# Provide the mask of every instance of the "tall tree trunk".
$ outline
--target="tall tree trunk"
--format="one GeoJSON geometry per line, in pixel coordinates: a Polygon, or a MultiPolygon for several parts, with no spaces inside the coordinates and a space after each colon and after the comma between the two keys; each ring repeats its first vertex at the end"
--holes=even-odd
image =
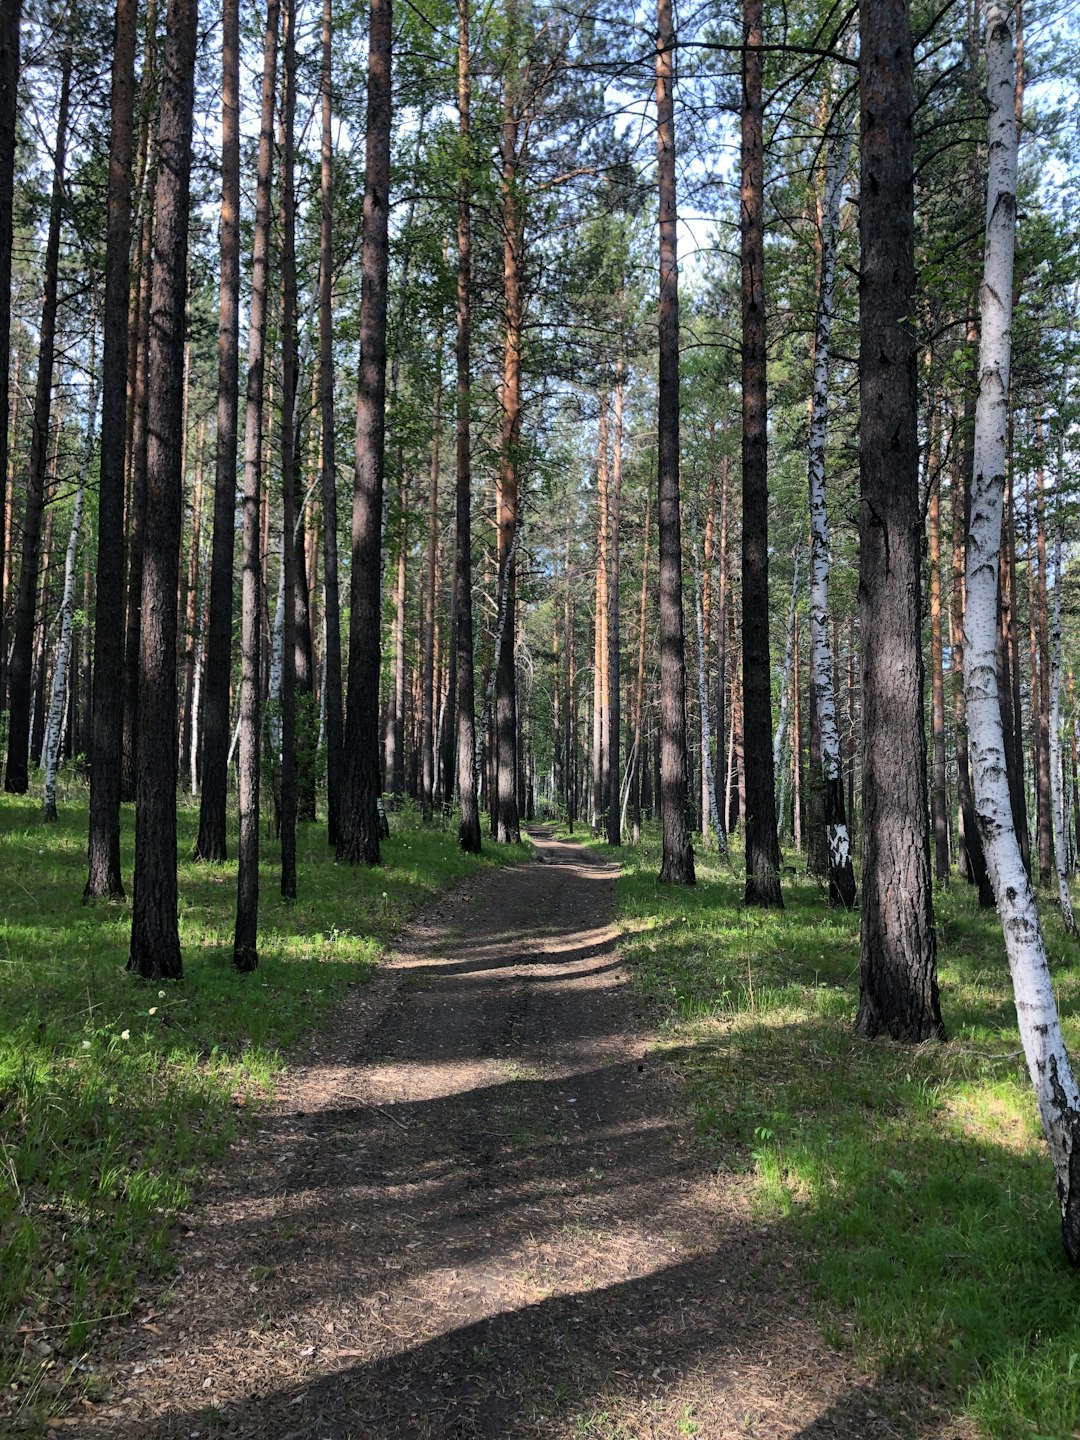
{"type": "MultiPolygon", "coordinates": [[[[716,785],[713,801],[718,820],[725,833],[725,847],[729,823],[728,793],[726,756],[728,727],[726,716],[728,685],[728,619],[730,599],[729,590],[729,550],[728,545],[730,478],[730,457],[725,452],[720,459],[720,493],[719,560],[717,582],[716,650],[717,654],[716,715],[716,785]]],[[[725,418],[724,433],[727,428],[725,418]]]]}
{"type": "Polygon", "coordinates": [[[459,36],[457,82],[461,155],[458,185],[457,271],[456,280],[456,443],[454,608],[456,620],[457,680],[458,695],[457,760],[460,811],[459,844],[466,853],[480,853],[481,843],[477,789],[478,775],[475,763],[475,719],[471,540],[471,459],[470,436],[471,396],[470,356],[471,254],[471,177],[469,0],[458,0],[459,36]]]}
{"type": "Polygon", "coordinates": [[[1077,933],[1069,889],[1069,874],[1066,845],[1064,777],[1061,748],[1061,729],[1062,721],[1060,700],[1061,678],[1061,609],[1062,593],[1061,532],[1059,520],[1054,544],[1054,595],[1051,628],[1049,745],[1055,856],[1060,908],[1067,933],[1074,937],[1077,933]]]}
{"type": "Polygon", "coordinates": [[[521,391],[522,338],[524,317],[521,268],[524,244],[524,230],[517,176],[519,127],[508,67],[504,87],[503,121],[500,147],[504,300],[504,350],[500,394],[502,418],[498,474],[497,551],[501,592],[505,595],[507,621],[499,638],[496,657],[495,760],[495,787],[492,821],[492,836],[501,843],[520,843],[517,791],[516,660],[516,539],[519,499],[518,454],[522,424],[521,391]]]}
{"type": "Polygon", "coordinates": [[[762,0],[743,0],[743,60],[741,216],[743,465],[742,470],[742,609],[744,725],[746,904],[782,907],[772,739],[771,669],[769,644],[766,335],[764,272],[764,212],[762,0]]]}
{"type": "Polygon", "coordinates": [[[281,725],[281,896],[289,902],[297,898],[296,858],[297,790],[296,718],[296,613],[297,563],[296,559],[297,483],[296,419],[298,396],[297,353],[297,288],[295,242],[295,203],[294,180],[296,79],[295,0],[285,0],[283,15],[283,65],[281,187],[281,235],[282,307],[281,330],[282,372],[281,422],[282,549],[284,616],[282,635],[281,725]]]}
{"type": "Polygon", "coordinates": [[[239,362],[240,224],[240,59],[239,0],[222,0],[222,176],[214,511],[205,678],[203,689],[203,726],[199,831],[195,849],[196,858],[209,862],[225,861],[227,853],[226,826],[235,532],[239,362]]]}
{"type": "MultiPolygon", "coordinates": [[[[1049,885],[1053,866],[1052,790],[1050,748],[1050,673],[1045,502],[1044,429],[1041,392],[1036,392],[1036,436],[1037,452],[1034,527],[1037,564],[1033,613],[1033,629],[1038,660],[1038,687],[1032,692],[1033,709],[1036,713],[1036,770],[1038,831],[1038,865],[1040,885],[1049,885]]],[[[1029,552],[1029,572],[1033,569],[1029,552]]]]}
{"type": "MultiPolygon", "coordinates": [[[[9,680],[9,717],[5,791],[21,794],[27,791],[38,571],[41,558],[41,538],[51,413],[58,292],[58,265],[64,193],[72,60],[70,44],[65,43],[61,61],[61,80],[54,155],[54,168],[44,264],[44,281],[39,336],[38,369],[35,390],[19,582],[9,680]]],[[[8,296],[5,291],[2,302],[6,308],[8,296]]],[[[7,372],[2,377],[6,389],[7,372]]]]}
{"type": "Polygon", "coordinates": [[[957,775],[957,792],[962,840],[960,851],[960,869],[977,888],[980,908],[988,908],[995,903],[975,813],[968,740],[967,710],[964,687],[964,635],[966,620],[966,603],[964,579],[965,561],[965,542],[970,512],[970,470],[966,464],[971,448],[966,445],[960,453],[964,473],[954,467],[952,475],[952,597],[953,643],[950,662],[950,676],[954,692],[954,727],[957,775]]]}
{"type": "Polygon", "coordinates": [[[781,670],[780,705],[777,728],[773,741],[773,772],[777,787],[776,809],[778,846],[786,823],[787,750],[791,686],[799,587],[800,550],[795,548],[792,582],[785,635],[785,652],[781,670]]]}
{"type": "Polygon", "coordinates": [[[79,468],[76,493],[65,559],[63,589],[59,615],[59,638],[52,680],[50,703],[43,748],[45,776],[43,803],[43,818],[46,823],[57,821],[56,782],[59,765],[64,706],[71,660],[74,615],[77,554],[81,530],[85,489],[96,440],[97,383],[94,352],[94,333],[92,329],[90,340],[90,355],[86,429],[83,451],[79,468]]]}
{"type": "Polygon", "coordinates": [[[939,1003],[930,873],[921,643],[919,456],[916,417],[916,346],[909,320],[914,304],[913,66],[909,0],[884,0],[860,8],[860,229],[862,264],[860,336],[860,627],[862,642],[863,881],[858,1032],[915,1042],[943,1034],[939,1003]]]}
{"type": "Polygon", "coordinates": [[[441,378],[436,381],[432,430],[428,507],[427,557],[423,637],[421,768],[421,807],[423,820],[428,824],[432,820],[435,782],[435,737],[434,710],[436,604],[438,533],[438,487],[440,456],[441,410],[441,378]]]}
{"type": "Polygon", "coordinates": [[[1034,893],[1017,844],[1004,763],[1005,746],[995,664],[997,580],[1000,557],[1010,359],[1017,144],[1012,40],[1006,12],[993,0],[987,12],[987,51],[989,119],[987,226],[979,364],[980,388],[976,415],[974,471],[966,573],[965,681],[978,819],[1002,925],[1013,982],[1020,1035],[1056,1177],[1066,1255],[1074,1265],[1080,1264],[1080,1093],[1063,1040],[1034,893]]]}
{"type": "MultiPolygon", "coordinates": [[[[829,585],[831,569],[831,545],[825,485],[825,465],[830,387],[831,338],[842,189],[847,170],[851,139],[846,121],[838,118],[829,134],[821,224],[819,292],[815,325],[813,366],[814,373],[808,453],[809,498],[811,538],[810,628],[811,647],[811,757],[815,791],[820,797],[820,830],[815,813],[810,854],[816,861],[820,835],[824,834],[824,859],[828,867],[829,903],[854,909],[856,889],[846,811],[830,637],[829,585]]],[[[811,867],[820,874],[819,863],[811,867]]]]}
{"type": "Polygon", "coordinates": [[[138,690],[138,758],[132,924],[128,968],[144,978],[178,978],[182,970],[178,928],[176,795],[177,771],[176,602],[181,531],[183,374],[186,312],[190,177],[198,0],[169,0],[163,66],[158,141],[159,165],[155,195],[149,370],[154,379],[148,398],[146,508],[143,563],[138,690]]]}
{"type": "Polygon", "coordinates": [[[656,73],[659,213],[658,418],[658,480],[661,680],[661,785],[660,802],[663,838],[661,882],[692,885],[696,878],[687,814],[686,680],[681,565],[679,398],[679,333],[677,240],[676,167],[673,90],[674,29],[671,0],[657,0],[656,73]]]}
{"type": "MultiPolygon", "coordinates": [[[[134,799],[137,781],[137,747],[138,685],[146,493],[148,391],[148,374],[154,210],[152,199],[156,182],[157,159],[146,168],[145,187],[150,197],[146,203],[141,230],[138,298],[136,304],[134,383],[131,395],[131,419],[127,587],[125,625],[121,795],[124,800],[134,799]]],[[[152,39],[148,41],[148,49],[156,42],[152,39]]]]}
{"type": "Polygon", "coordinates": [[[940,539],[940,471],[936,449],[937,408],[932,415],[929,456],[930,480],[927,513],[928,541],[928,561],[930,572],[930,609],[932,708],[932,770],[931,809],[935,843],[935,874],[939,882],[948,883],[949,873],[948,805],[946,791],[946,756],[944,702],[940,539]]]}
{"type": "Polygon", "coordinates": [[[191,755],[197,740],[192,714],[195,668],[199,637],[197,627],[199,610],[200,564],[202,541],[203,463],[205,435],[205,420],[200,416],[196,431],[196,452],[191,534],[189,544],[181,645],[183,682],[181,712],[181,732],[179,750],[179,764],[183,779],[192,772],[191,755]]]}
{"type": "Polygon", "coordinates": [[[320,396],[322,469],[321,492],[323,515],[323,573],[325,644],[324,672],[328,833],[329,843],[336,847],[344,746],[340,608],[337,541],[337,496],[332,299],[333,285],[332,12],[333,0],[323,0],[321,47],[321,152],[320,187],[321,209],[319,287],[320,396]]]}
{"type": "MultiPolygon", "coordinates": [[[[640,845],[642,809],[642,778],[647,769],[647,760],[642,754],[646,634],[648,587],[649,548],[651,522],[651,492],[647,492],[643,544],[642,575],[639,609],[639,620],[632,756],[635,773],[633,823],[633,844],[640,845]]],[[[718,744],[718,756],[723,757],[723,744],[718,744]]],[[[714,812],[722,827],[724,825],[717,808],[714,812]]]]}
{"type": "Polygon", "coordinates": [[[605,674],[606,666],[606,635],[608,564],[607,545],[608,523],[608,453],[607,396],[601,394],[597,435],[597,550],[594,599],[593,709],[592,722],[592,802],[591,827],[593,835],[599,835],[602,831],[605,794],[605,751],[607,740],[606,694],[605,674]]]}
{"type": "Polygon", "coordinates": [[[4,708],[7,694],[6,683],[6,577],[9,558],[7,523],[11,498],[8,489],[11,423],[9,378],[10,370],[10,305],[12,262],[14,169],[18,108],[18,84],[20,69],[20,32],[22,0],[9,0],[0,13],[0,295],[5,301],[0,307],[0,400],[0,714],[4,708]]]}
{"type": "Polygon", "coordinates": [[[607,761],[609,780],[607,799],[607,842],[612,845],[621,844],[622,812],[620,782],[620,628],[619,595],[620,565],[619,532],[623,458],[623,382],[621,358],[618,365],[615,391],[613,459],[608,506],[607,654],[605,658],[608,676],[608,733],[607,761]]]}
{"type": "Polygon", "coordinates": [[[360,320],[360,372],[356,430],[348,689],[343,778],[337,848],[338,859],[375,865],[380,861],[378,752],[381,582],[381,526],[383,499],[386,378],[388,230],[390,167],[392,0],[371,0],[370,11],[362,277],[360,320]]]}
{"type": "Polygon", "coordinates": [[[262,445],[266,333],[269,284],[269,242],[279,15],[279,0],[268,0],[264,46],[246,390],[242,508],[241,677],[239,704],[240,759],[239,764],[239,835],[236,920],[234,930],[233,963],[244,973],[258,966],[259,830],[261,748],[262,561],[262,445]]]}
{"type": "Polygon", "coordinates": [[[405,643],[408,537],[408,481],[403,472],[400,483],[399,538],[394,596],[393,653],[392,693],[385,733],[384,758],[384,783],[393,795],[400,798],[405,791],[405,720],[406,664],[405,643]]]}

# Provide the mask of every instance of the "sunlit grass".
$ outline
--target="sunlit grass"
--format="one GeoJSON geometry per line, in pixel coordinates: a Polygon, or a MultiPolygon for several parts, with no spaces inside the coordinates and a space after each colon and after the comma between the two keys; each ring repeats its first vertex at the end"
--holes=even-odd
{"type": "MultiPolygon", "coordinates": [[[[87,814],[85,792],[70,788],[57,826],[40,823],[40,798],[0,796],[0,1430],[6,1415],[27,1424],[37,1422],[86,1376],[73,1377],[71,1366],[100,1317],[126,1313],[145,1280],[168,1272],[174,1221],[223,1154],[247,1106],[270,1091],[284,1052],[324,1019],[350,986],[368,976],[389,937],[437,889],[484,866],[522,858],[528,847],[487,847],[480,860],[461,854],[452,829],[422,829],[410,812],[395,816],[380,868],[337,866],[321,826],[301,826],[298,841],[299,899],[292,905],[279,899],[276,842],[265,840],[261,873],[260,967],[244,977],[231,965],[236,863],[210,868],[190,861],[198,812],[180,809],[180,925],[185,974],[179,983],[146,984],[125,973],[131,920],[128,903],[83,906],[87,814]]],[[[123,871],[130,890],[133,816],[125,808],[123,871]]]]}
{"type": "MultiPolygon", "coordinates": [[[[741,907],[741,871],[699,854],[697,888],[686,890],[658,885],[659,841],[651,835],[639,852],[624,848],[619,893],[627,956],[664,1024],[664,1042],[687,1075],[700,1130],[721,1164],[750,1171],[761,1214],[793,1229],[822,1302],[827,1334],[876,1365],[916,1377],[967,1410],[990,1437],[1072,1437],[1080,1426],[1080,1280],[1063,1259],[1054,1186],[1020,1049],[997,915],[979,913],[973,893],[960,881],[935,895],[943,1008],[950,1040],[915,1048],[856,1039],[851,1028],[858,994],[858,917],[828,910],[818,885],[803,878],[785,879],[783,912],[750,912],[741,907]]],[[[1042,907],[1068,1043],[1080,1055],[1080,952],[1045,897],[1042,907]]]]}

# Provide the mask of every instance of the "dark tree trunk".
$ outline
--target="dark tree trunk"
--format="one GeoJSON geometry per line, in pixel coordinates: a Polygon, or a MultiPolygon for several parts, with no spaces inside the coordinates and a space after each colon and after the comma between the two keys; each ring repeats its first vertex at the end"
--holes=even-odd
{"type": "Polygon", "coordinates": [[[435,723],[434,708],[436,580],[438,533],[438,492],[441,404],[441,382],[437,380],[435,394],[429,486],[427,556],[423,643],[421,765],[422,772],[421,793],[422,816],[425,822],[432,821],[435,773],[435,723]]]}
{"type": "Polygon", "coordinates": [[[177,768],[176,602],[181,532],[183,375],[186,310],[189,196],[198,0],[169,0],[164,54],[158,141],[159,166],[156,184],[149,363],[154,380],[148,399],[147,470],[139,676],[139,734],[132,925],[128,968],[145,978],[178,978],[182,971],[178,929],[176,796],[177,768]]]}
{"type": "MultiPolygon", "coordinates": [[[[940,477],[931,473],[927,516],[928,532],[928,561],[930,569],[930,612],[932,687],[932,772],[931,809],[935,843],[935,873],[938,882],[947,883],[949,876],[948,808],[946,790],[946,754],[940,553],[940,477]]],[[[931,448],[930,465],[932,472],[937,463],[936,450],[931,448]]]]}
{"type": "Polygon", "coordinates": [[[618,845],[621,841],[620,736],[621,717],[620,704],[619,525],[622,477],[623,411],[622,365],[620,360],[615,393],[613,462],[608,502],[607,653],[605,660],[608,675],[607,736],[606,763],[608,779],[606,837],[609,844],[618,845]]]}
{"type": "Polygon", "coordinates": [[[296,715],[296,430],[295,421],[297,398],[297,300],[294,174],[296,69],[295,26],[295,0],[285,0],[283,19],[283,65],[284,73],[281,174],[281,234],[282,308],[281,333],[282,371],[281,425],[282,549],[284,608],[281,667],[281,862],[280,889],[283,900],[297,899],[296,852],[297,792],[296,715]]]}
{"type": "Polygon", "coordinates": [[[659,318],[658,477],[661,682],[661,719],[660,802],[663,836],[662,882],[693,885],[695,879],[694,860],[687,818],[687,779],[685,650],[682,593],[679,452],[679,334],[677,244],[676,167],[673,94],[674,33],[671,0],[659,0],[656,51],[660,268],[659,318]]]}
{"type": "Polygon", "coordinates": [[[863,862],[859,1033],[915,1042],[943,1035],[938,993],[930,868],[921,646],[919,455],[916,419],[916,344],[909,320],[914,308],[913,55],[908,0],[879,0],[860,9],[861,166],[860,171],[861,304],[860,317],[860,622],[862,645],[863,862]]]}
{"type": "MultiPolygon", "coordinates": [[[[148,373],[154,212],[152,203],[147,203],[142,226],[139,292],[137,302],[135,380],[132,398],[127,594],[126,598],[121,794],[123,800],[134,800],[137,781],[138,694],[142,585],[146,499],[148,373]]],[[[147,170],[147,189],[153,192],[156,163],[147,170]]]]}
{"type": "Polygon", "coordinates": [[[1050,757],[1050,671],[1045,508],[1045,480],[1043,458],[1043,423],[1041,411],[1042,397],[1037,393],[1036,402],[1040,408],[1036,418],[1036,437],[1038,448],[1034,521],[1036,554],[1038,564],[1035,591],[1034,624],[1038,665],[1038,687],[1032,698],[1037,701],[1036,768],[1038,832],[1038,868],[1040,885],[1049,886],[1053,870],[1053,834],[1051,804],[1050,757]]]}
{"type": "Polygon", "coordinates": [[[4,709],[6,698],[6,664],[7,648],[4,579],[9,561],[7,546],[8,485],[10,412],[10,305],[6,303],[11,291],[13,228],[14,161],[18,111],[17,96],[20,65],[20,31],[22,0],[9,0],[0,13],[0,295],[6,302],[0,306],[0,414],[0,714],[4,709]]]}
{"type": "Polygon", "coordinates": [[[480,853],[481,843],[475,756],[475,717],[471,540],[471,463],[470,440],[471,387],[470,364],[471,249],[470,53],[468,0],[458,0],[459,38],[457,80],[460,136],[463,150],[458,195],[456,330],[456,498],[454,595],[457,665],[457,759],[460,811],[459,844],[466,853],[480,853]]]}
{"type": "MultiPolygon", "coordinates": [[[[44,261],[44,281],[39,337],[39,349],[23,529],[22,551],[9,679],[9,717],[5,791],[22,794],[27,791],[37,590],[51,414],[58,290],[58,268],[68,125],[72,59],[70,46],[65,46],[61,61],[61,79],[48,233],[44,261]]],[[[8,386],[6,370],[2,382],[8,386]]],[[[6,307],[8,291],[2,296],[6,307]]]]}
{"type": "Polygon", "coordinates": [[[321,212],[319,284],[320,398],[322,463],[321,496],[323,515],[323,570],[325,649],[324,665],[328,834],[329,844],[337,846],[338,812],[343,764],[343,709],[340,610],[337,540],[337,494],[332,301],[333,285],[332,20],[332,0],[323,0],[322,22],[321,97],[321,212]]]}
{"type": "Polygon", "coordinates": [[[226,860],[227,764],[229,741],[229,706],[233,610],[238,410],[240,246],[240,159],[239,0],[223,0],[222,185],[218,343],[217,347],[217,408],[214,509],[208,630],[202,704],[203,723],[200,814],[196,857],[209,863],[226,860]]]}
{"type": "Polygon", "coordinates": [[[236,918],[234,932],[233,964],[244,973],[258,966],[259,836],[261,737],[263,571],[262,456],[266,332],[269,279],[269,241],[279,14],[279,0],[268,0],[264,46],[246,390],[244,447],[241,624],[241,678],[239,708],[239,834],[236,918]]]}
{"type": "Polygon", "coordinates": [[[361,309],[360,314],[360,376],[357,412],[353,520],[348,697],[337,857],[351,863],[377,864],[380,858],[378,801],[380,792],[378,767],[381,577],[381,525],[383,500],[386,370],[388,231],[390,167],[392,0],[371,0],[370,13],[361,309]]]}
{"type": "Polygon", "coordinates": [[[742,297],[742,403],[743,407],[742,468],[742,601],[746,904],[782,907],[773,756],[770,654],[769,649],[766,328],[764,277],[764,214],[762,0],[744,0],[741,216],[742,297]]]}
{"type": "Polygon", "coordinates": [[[510,86],[509,66],[504,86],[504,105],[501,144],[502,224],[504,296],[504,353],[500,395],[502,418],[498,480],[497,519],[497,554],[501,605],[505,605],[505,619],[495,659],[495,781],[492,810],[492,835],[498,842],[520,843],[519,809],[517,789],[518,749],[516,674],[516,530],[519,523],[518,454],[522,424],[521,389],[522,341],[524,315],[521,268],[525,238],[517,179],[519,124],[510,86]]]}

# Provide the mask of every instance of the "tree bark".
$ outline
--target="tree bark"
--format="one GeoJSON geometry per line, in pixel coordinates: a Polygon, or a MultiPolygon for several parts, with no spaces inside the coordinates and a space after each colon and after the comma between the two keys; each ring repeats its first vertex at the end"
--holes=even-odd
{"type": "Polygon", "coordinates": [[[743,57],[741,217],[743,462],[742,469],[742,618],[745,809],[746,904],[782,907],[773,760],[771,683],[769,642],[766,336],[764,273],[764,220],[762,0],[743,0],[743,57]]]}
{"type": "Polygon", "coordinates": [[[176,796],[177,774],[176,598],[179,580],[182,478],[182,424],[190,177],[198,0],[169,0],[163,64],[158,141],[159,162],[155,193],[149,370],[154,379],[148,396],[146,491],[138,688],[138,755],[132,924],[128,968],[145,979],[179,978],[182,971],[178,926],[176,796]]]}
{"type": "Polygon", "coordinates": [[[694,859],[687,817],[686,693],[680,508],[679,377],[679,326],[677,250],[676,165],[673,94],[674,38],[672,0],[657,0],[656,70],[660,272],[658,330],[658,480],[661,680],[661,775],[660,802],[664,849],[659,880],[666,883],[693,884],[695,879],[694,859]]]}
{"type": "Polygon", "coordinates": [[[913,57],[908,0],[883,0],[860,9],[860,85],[861,99],[860,232],[862,252],[860,339],[860,627],[862,650],[863,881],[858,1032],[915,1042],[943,1034],[938,993],[930,869],[921,645],[919,457],[916,418],[916,345],[908,319],[914,307],[913,57]]]}
{"type": "Polygon", "coordinates": [[[363,244],[361,261],[360,372],[356,430],[348,690],[342,792],[336,853],[339,861],[374,864],[380,862],[379,771],[378,761],[381,577],[381,529],[384,471],[389,190],[390,170],[392,0],[371,0],[370,11],[363,244]]]}
{"type": "Polygon", "coordinates": [[[1066,844],[1065,807],[1065,793],[1061,744],[1061,729],[1062,721],[1060,700],[1061,670],[1062,539],[1059,520],[1054,547],[1054,594],[1051,626],[1049,746],[1055,857],[1060,908],[1067,933],[1075,938],[1077,931],[1070,895],[1066,844]]]}
{"type": "Polygon", "coordinates": [[[11,498],[8,492],[11,420],[9,383],[11,350],[10,339],[10,304],[12,264],[14,171],[18,108],[18,85],[20,70],[20,33],[22,0],[11,0],[0,12],[0,294],[6,302],[0,306],[0,405],[0,713],[4,708],[7,696],[6,679],[6,578],[9,559],[7,520],[11,498]]]}
{"type": "Polygon", "coordinates": [[[620,564],[619,531],[623,460],[623,385],[622,362],[620,358],[616,376],[614,416],[613,459],[608,501],[607,653],[605,657],[608,679],[607,765],[609,778],[607,800],[607,842],[612,845],[621,844],[622,814],[620,779],[620,628],[619,595],[620,564]]]}
{"type": "Polygon", "coordinates": [[[454,605],[456,624],[458,710],[457,721],[457,762],[460,811],[459,844],[466,853],[480,853],[481,843],[475,759],[475,720],[471,535],[471,455],[470,432],[471,398],[470,352],[471,284],[471,176],[469,0],[458,0],[459,38],[457,80],[460,156],[459,160],[456,298],[456,437],[454,605]]]}
{"type": "MultiPolygon", "coordinates": [[[[1036,767],[1038,834],[1038,865],[1040,885],[1049,885],[1053,868],[1053,844],[1050,716],[1050,662],[1045,505],[1044,428],[1041,393],[1036,392],[1036,437],[1037,451],[1035,509],[1034,520],[1037,567],[1033,613],[1034,648],[1038,658],[1038,686],[1033,691],[1033,707],[1036,711],[1036,767]]],[[[1033,568],[1029,554],[1029,572],[1033,568]]]]}
{"type": "Polygon", "coordinates": [[[422,689],[421,780],[421,808],[423,821],[430,824],[433,813],[435,778],[435,740],[434,705],[436,601],[438,531],[438,491],[441,421],[441,377],[436,382],[432,430],[429,484],[426,584],[425,589],[422,689]]]}
{"type": "Polygon", "coordinates": [[[931,810],[935,844],[935,873],[937,881],[947,884],[949,876],[948,808],[946,790],[946,742],[945,731],[940,542],[940,473],[937,452],[937,411],[935,406],[931,419],[929,462],[930,475],[927,511],[931,649],[932,711],[932,769],[931,810]]]}
{"type": "Polygon", "coordinates": [[[1021,1039],[1056,1177],[1065,1252],[1073,1265],[1080,1264],[1080,1093],[1063,1040],[1033,888],[1022,861],[1013,821],[1005,763],[1005,746],[995,664],[997,586],[1000,558],[1009,380],[1016,203],[1016,119],[1012,38],[1006,12],[993,0],[986,15],[989,125],[986,250],[981,298],[980,388],[976,415],[974,470],[966,572],[965,682],[978,819],[1006,943],[1021,1039]]]}
{"type": "Polygon", "coordinates": [[[240,59],[239,0],[222,0],[222,176],[214,510],[206,663],[202,697],[203,721],[200,815],[195,857],[206,862],[223,862],[227,855],[226,827],[235,532],[239,370],[240,216],[240,59]]]}
{"type": "Polygon", "coordinates": [[[323,514],[323,571],[325,650],[324,668],[328,835],[329,843],[336,847],[344,746],[340,608],[337,539],[337,496],[332,298],[333,292],[333,160],[332,137],[332,76],[333,0],[323,0],[320,73],[321,115],[319,318],[321,446],[322,454],[321,495],[323,514]]]}
{"type": "MultiPolygon", "coordinates": [[[[61,77],[48,231],[44,261],[44,279],[39,336],[39,348],[23,528],[22,552],[9,677],[8,747],[4,790],[22,795],[27,789],[38,573],[41,557],[41,534],[44,509],[55,351],[60,235],[64,199],[72,59],[70,44],[66,42],[61,58],[61,77]]],[[[6,389],[7,374],[2,377],[6,389]]]]}
{"type": "Polygon", "coordinates": [[[262,549],[262,452],[266,329],[269,282],[269,242],[279,15],[279,0],[268,0],[264,46],[246,390],[242,511],[241,676],[239,704],[239,831],[237,901],[233,954],[234,964],[244,973],[258,966],[259,834],[261,747],[261,671],[263,592],[262,549]]]}
{"type": "Polygon", "coordinates": [[[57,821],[56,792],[65,699],[71,662],[77,556],[83,514],[85,489],[96,440],[97,380],[95,371],[94,334],[92,330],[90,342],[90,377],[87,404],[86,430],[65,560],[63,587],[59,616],[60,632],[52,680],[49,710],[45,731],[43,751],[45,775],[43,803],[43,820],[47,823],[57,821]]]}
{"type": "Polygon", "coordinates": [[[295,239],[295,122],[296,82],[295,0],[285,0],[283,15],[283,63],[280,256],[282,288],[281,336],[282,372],[281,423],[282,551],[284,616],[282,633],[281,722],[281,860],[280,889],[283,900],[295,901],[297,893],[296,856],[297,793],[296,710],[297,477],[296,422],[298,395],[297,352],[297,289],[295,239]]]}

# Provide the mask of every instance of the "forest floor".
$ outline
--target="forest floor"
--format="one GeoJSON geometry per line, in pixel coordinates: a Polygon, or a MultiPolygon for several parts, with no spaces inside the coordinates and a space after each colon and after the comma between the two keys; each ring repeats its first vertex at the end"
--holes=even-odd
{"type": "Polygon", "coordinates": [[[168,1294],[105,1341],[109,1382],[100,1404],[53,1426],[88,1437],[258,1437],[269,1440],[465,1440],[469,1437],[696,1437],[725,1440],[728,1436],[967,1440],[974,1432],[916,1387],[874,1372],[824,1341],[790,1227],[764,1221],[744,1168],[725,1166],[696,1140],[685,1082],[650,1030],[642,999],[620,962],[615,893],[618,866],[600,852],[537,833],[535,862],[482,873],[413,922],[371,984],[353,989],[333,1020],[296,1059],[255,1129],[237,1142],[188,1222],[168,1294]]]}

